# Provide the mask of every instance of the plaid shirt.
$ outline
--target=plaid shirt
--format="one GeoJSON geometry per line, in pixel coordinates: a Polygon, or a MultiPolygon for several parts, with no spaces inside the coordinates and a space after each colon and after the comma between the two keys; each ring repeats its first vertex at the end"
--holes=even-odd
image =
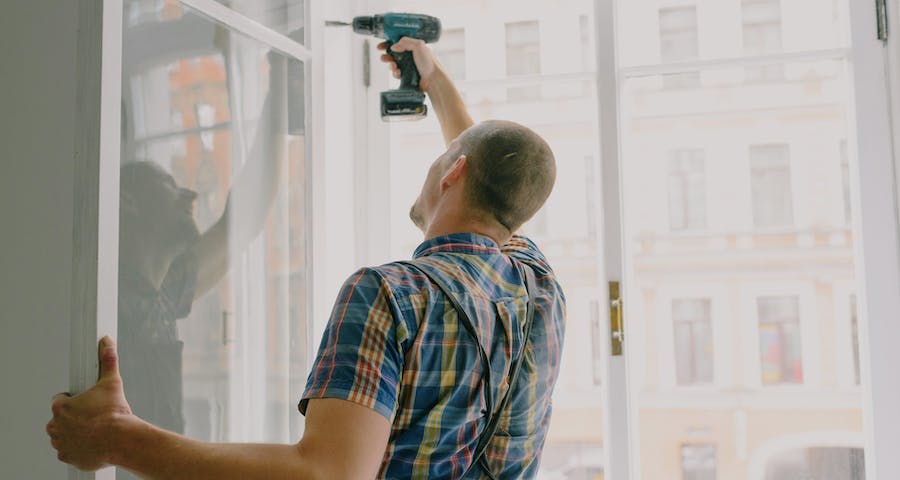
{"type": "MultiPolygon", "coordinates": [[[[430,239],[417,248],[412,263],[432,267],[453,289],[475,323],[490,360],[492,386],[483,385],[483,368],[476,344],[460,323],[450,301],[420,271],[398,263],[359,270],[347,280],[338,297],[299,406],[304,414],[309,398],[340,398],[370,408],[387,418],[393,427],[378,478],[403,479],[460,478],[471,462],[479,433],[485,428],[485,388],[491,388],[494,399],[501,399],[511,364],[523,349],[523,324],[527,305],[526,289],[513,261],[523,262],[535,272],[538,287],[534,324],[519,379],[506,409],[501,413],[498,431],[484,454],[492,472],[500,478],[530,478],[536,474],[551,415],[551,394],[557,378],[564,331],[565,298],[546,259],[531,240],[517,236],[501,249],[491,239],[475,234],[453,234],[430,239]]],[[[467,478],[480,478],[480,469],[473,468],[467,478]]]]}

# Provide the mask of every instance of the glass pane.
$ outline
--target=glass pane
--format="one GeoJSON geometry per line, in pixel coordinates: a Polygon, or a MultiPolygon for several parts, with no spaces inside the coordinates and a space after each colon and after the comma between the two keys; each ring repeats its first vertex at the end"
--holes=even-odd
{"type": "Polygon", "coordinates": [[[159,426],[205,440],[286,442],[298,438],[302,419],[294,409],[305,381],[309,340],[307,331],[308,243],[307,218],[308,164],[304,120],[305,76],[303,63],[290,59],[172,2],[126,2],[123,60],[119,310],[119,346],[126,395],[138,415],[159,426]],[[144,8],[152,3],[162,9],[144,8]]]}
{"type": "MultiPolygon", "coordinates": [[[[537,479],[603,479],[603,416],[600,391],[603,364],[602,293],[605,285],[600,278],[601,256],[598,225],[601,183],[598,152],[597,105],[593,74],[576,75],[593,69],[593,1],[580,0],[550,3],[537,0],[511,0],[465,3],[430,0],[391,1],[391,10],[424,12],[441,18],[446,32],[465,27],[465,43],[458,54],[465,58],[467,80],[456,79],[474,120],[500,119],[516,121],[530,127],[550,143],[557,161],[557,182],[548,202],[522,229],[548,257],[567,296],[566,336],[558,381],[554,390],[552,419],[537,479]]],[[[391,124],[391,238],[393,258],[408,258],[423,238],[405,214],[418,195],[430,163],[445,150],[436,117],[432,113],[422,122],[391,124]]],[[[440,56],[446,51],[443,37],[434,47],[440,56]]]]}
{"type": "Polygon", "coordinates": [[[696,2],[696,20],[639,2],[618,1],[621,72],[623,198],[627,312],[629,384],[634,460],[642,480],[685,478],[738,480],[863,478],[861,397],[855,373],[857,343],[853,343],[854,246],[845,208],[847,159],[849,77],[846,58],[816,51],[846,45],[838,2],[747,0],[730,2],[696,2]],[[681,29],[697,40],[697,60],[710,60],[697,68],[665,66],[666,58],[678,44],[681,29]],[[808,59],[787,61],[774,56],[786,52],[808,52],[808,59]],[[664,42],[646,41],[656,35],[656,19],[664,42]]]}
{"type": "Polygon", "coordinates": [[[215,0],[263,25],[288,36],[300,44],[307,44],[306,38],[307,12],[306,0],[215,0]]]}

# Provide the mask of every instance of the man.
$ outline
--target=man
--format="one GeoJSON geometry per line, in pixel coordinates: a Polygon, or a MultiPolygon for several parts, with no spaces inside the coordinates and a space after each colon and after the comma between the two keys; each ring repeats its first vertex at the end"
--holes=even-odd
{"type": "MultiPolygon", "coordinates": [[[[191,440],[153,426],[133,416],[122,392],[114,345],[105,337],[100,344],[101,376],[96,386],[73,399],[61,394],[53,402],[54,417],[46,428],[61,460],[87,470],[114,463],[147,478],[186,479],[263,479],[480,478],[489,474],[498,478],[532,477],[536,473],[550,418],[550,397],[557,377],[563,333],[564,297],[546,260],[532,242],[513,233],[543,205],[555,181],[555,162],[548,145],[533,132],[512,122],[487,122],[474,126],[457,91],[424,42],[405,38],[392,47],[396,52],[411,51],[449,147],[433,164],[410,214],[427,238],[410,262],[361,269],[347,280],[337,300],[299,408],[306,416],[304,437],[295,445],[212,444],[191,440]],[[499,428],[486,449],[484,467],[471,468],[477,439],[486,426],[487,398],[501,399],[508,389],[510,401],[499,417],[499,428]],[[477,324],[477,340],[467,335],[448,297],[421,272],[424,267],[440,276],[477,324]],[[518,381],[511,389],[505,378],[514,359],[524,357],[518,381]],[[530,337],[522,338],[528,300],[534,301],[535,313],[530,337]],[[527,294],[519,267],[532,270],[537,287],[527,294]],[[488,365],[480,358],[476,340],[488,351],[488,365]],[[490,385],[481,380],[492,372],[490,385]]],[[[398,73],[387,55],[382,58],[398,73]]]]}
{"type": "Polygon", "coordinates": [[[155,163],[148,161],[125,163],[120,170],[120,211],[118,337],[122,350],[120,360],[125,390],[135,414],[159,427],[178,433],[185,432],[182,405],[182,343],[178,334],[176,321],[189,315],[193,302],[217,284],[227,271],[230,248],[240,252],[260,231],[277,192],[278,178],[283,164],[285,63],[282,55],[270,55],[269,89],[261,114],[260,126],[248,161],[231,190],[226,208],[218,220],[201,235],[192,213],[197,195],[194,191],[178,186],[172,176],[155,163]]]}

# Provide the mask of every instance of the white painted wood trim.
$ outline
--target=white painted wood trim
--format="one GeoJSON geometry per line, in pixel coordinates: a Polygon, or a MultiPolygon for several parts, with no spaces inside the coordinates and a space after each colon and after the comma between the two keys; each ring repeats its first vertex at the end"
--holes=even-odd
{"type": "Polygon", "coordinates": [[[180,0],[183,4],[231,29],[275,48],[289,55],[305,61],[311,60],[313,55],[311,50],[292,39],[269,28],[214,0],[180,0]]]}
{"type": "MultiPolygon", "coordinates": [[[[853,90],[855,134],[850,144],[857,147],[859,162],[850,165],[852,195],[857,277],[859,281],[858,298],[864,423],[867,477],[879,480],[900,479],[900,457],[895,453],[900,441],[900,380],[896,373],[896,365],[900,364],[900,350],[896,347],[900,338],[900,222],[897,211],[896,177],[893,153],[886,46],[877,39],[875,3],[869,0],[850,0],[853,90]]],[[[896,29],[891,35],[900,34],[896,29]]]]}
{"type": "Polygon", "coordinates": [[[892,88],[888,93],[891,104],[891,119],[893,134],[893,144],[895,172],[896,197],[898,216],[900,222],[900,1],[894,0],[894,3],[887,6],[889,17],[889,30],[890,34],[887,47],[887,59],[889,71],[889,84],[892,88]]]}
{"type": "MultiPolygon", "coordinates": [[[[365,265],[375,265],[391,261],[391,230],[392,216],[407,214],[390,210],[391,186],[391,145],[392,125],[382,120],[380,113],[380,92],[394,88],[396,80],[384,74],[384,66],[379,59],[381,53],[376,47],[381,40],[373,37],[366,37],[369,43],[370,85],[366,88],[355,89],[355,107],[366,123],[355,125],[362,129],[355,139],[357,187],[361,188],[357,193],[356,205],[358,260],[365,265]]],[[[390,2],[386,0],[366,0],[356,5],[355,14],[367,14],[390,11],[390,2]]],[[[392,127],[401,129],[410,128],[400,121],[392,127]]],[[[428,115],[436,115],[432,110],[428,115]]]]}
{"type": "Polygon", "coordinates": [[[306,22],[307,38],[314,54],[308,61],[304,62],[305,86],[305,127],[306,180],[305,205],[306,231],[310,233],[310,244],[306,249],[305,265],[308,269],[306,276],[308,302],[305,308],[307,317],[306,328],[308,343],[303,347],[307,349],[306,366],[311,369],[319,339],[316,325],[316,318],[327,318],[328,310],[331,306],[330,299],[317,286],[325,285],[326,274],[321,259],[326,258],[323,233],[326,221],[324,195],[322,188],[324,182],[315,180],[324,176],[325,168],[325,148],[324,115],[325,111],[324,40],[324,2],[313,0],[306,0],[307,21],[306,22]]]}
{"type": "Polygon", "coordinates": [[[603,258],[600,301],[604,330],[602,337],[607,381],[601,386],[604,414],[604,461],[606,478],[613,480],[626,480],[640,477],[639,459],[631,455],[634,445],[629,433],[629,425],[637,425],[638,417],[630,413],[628,390],[627,359],[629,354],[628,335],[629,302],[627,280],[623,274],[622,206],[620,156],[620,105],[617,79],[619,74],[617,58],[616,33],[617,22],[615,0],[594,0],[596,61],[597,69],[596,80],[598,111],[602,218],[600,223],[603,258]],[[610,354],[610,302],[608,289],[604,288],[608,281],[621,281],[625,332],[624,356],[614,357],[610,354]]]}
{"type": "MultiPolygon", "coordinates": [[[[71,332],[70,393],[80,393],[96,383],[98,369],[97,344],[99,337],[108,335],[115,339],[117,334],[119,169],[121,123],[121,97],[123,0],[79,0],[78,17],[77,61],[78,65],[74,158],[75,166],[71,332]]],[[[70,467],[68,477],[73,480],[99,479],[114,480],[115,468],[108,468],[95,473],[84,473],[70,467]]]]}
{"type": "Polygon", "coordinates": [[[700,60],[624,67],[620,71],[624,78],[672,74],[720,68],[741,67],[779,63],[807,62],[821,60],[841,60],[849,56],[851,50],[847,48],[836,48],[834,49],[813,50],[762,55],[700,60]]]}

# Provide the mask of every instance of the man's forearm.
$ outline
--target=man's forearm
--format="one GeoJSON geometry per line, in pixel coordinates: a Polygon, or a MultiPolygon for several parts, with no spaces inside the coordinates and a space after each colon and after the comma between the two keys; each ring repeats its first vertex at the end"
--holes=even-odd
{"type": "Polygon", "coordinates": [[[113,463],[132,472],[145,479],[188,480],[214,479],[218,480],[239,479],[244,480],[267,479],[316,479],[324,477],[316,474],[314,462],[304,460],[301,445],[207,443],[187,438],[158,428],[148,423],[141,421],[118,426],[114,435],[116,446],[111,459],[113,463]]]}
{"type": "Polygon", "coordinates": [[[440,124],[444,140],[447,145],[465,130],[474,124],[461,95],[447,74],[441,68],[437,68],[429,80],[427,92],[440,124]]]}

